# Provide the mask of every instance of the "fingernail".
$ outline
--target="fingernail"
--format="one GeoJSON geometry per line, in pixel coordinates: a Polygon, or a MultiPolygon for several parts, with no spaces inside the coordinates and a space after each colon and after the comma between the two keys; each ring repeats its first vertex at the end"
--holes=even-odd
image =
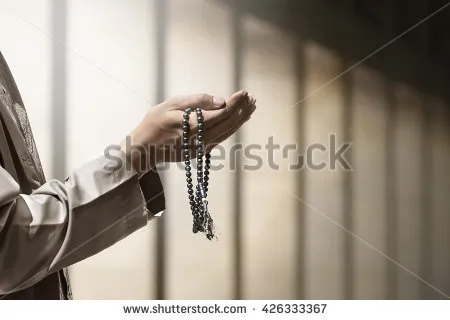
{"type": "Polygon", "coordinates": [[[242,91],[243,97],[247,97],[248,96],[248,92],[246,91],[242,91]]]}
{"type": "Polygon", "coordinates": [[[225,102],[225,100],[223,98],[213,97],[213,105],[217,107],[221,107],[224,106],[225,102]]]}

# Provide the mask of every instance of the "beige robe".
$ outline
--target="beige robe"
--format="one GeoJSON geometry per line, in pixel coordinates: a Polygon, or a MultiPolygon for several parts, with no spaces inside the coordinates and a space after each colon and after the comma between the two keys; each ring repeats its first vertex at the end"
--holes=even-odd
{"type": "Polygon", "coordinates": [[[140,178],[130,167],[121,151],[112,151],[108,156],[99,149],[99,157],[81,167],[70,175],[64,182],[55,180],[45,181],[38,154],[21,97],[6,62],[0,52],[0,239],[0,299],[70,299],[71,295],[67,274],[64,268],[91,256],[105,249],[146,225],[149,219],[164,210],[164,198],[162,185],[157,172],[151,171],[140,178]]]}

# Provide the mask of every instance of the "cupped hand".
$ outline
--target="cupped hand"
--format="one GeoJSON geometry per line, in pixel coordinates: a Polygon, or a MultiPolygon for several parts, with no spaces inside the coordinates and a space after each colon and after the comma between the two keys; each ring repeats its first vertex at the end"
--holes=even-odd
{"type": "MultiPolygon", "coordinates": [[[[137,172],[142,173],[151,169],[157,164],[163,162],[175,162],[184,161],[183,144],[183,131],[182,124],[184,111],[188,108],[194,109],[198,107],[203,110],[204,124],[203,134],[207,152],[228,138],[234,133],[248,120],[256,108],[256,99],[248,94],[248,92],[242,90],[234,94],[226,100],[205,94],[199,94],[175,97],[156,106],[145,116],[143,120],[128,137],[124,150],[131,160],[137,172]]],[[[198,129],[197,119],[193,114],[190,118],[190,133],[193,137],[198,129]]],[[[193,147],[191,156],[194,156],[195,148],[193,147]]]]}

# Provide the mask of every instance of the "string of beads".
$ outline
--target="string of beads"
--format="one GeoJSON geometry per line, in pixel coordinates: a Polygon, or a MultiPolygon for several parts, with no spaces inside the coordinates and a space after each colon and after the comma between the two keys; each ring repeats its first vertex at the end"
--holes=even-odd
{"type": "Polygon", "coordinates": [[[191,210],[193,217],[193,233],[201,232],[206,234],[207,239],[211,240],[215,237],[214,232],[214,224],[208,210],[207,191],[208,193],[209,176],[210,162],[211,156],[209,152],[205,154],[204,131],[205,131],[203,114],[201,108],[196,108],[195,112],[197,116],[197,134],[195,144],[197,168],[197,183],[195,191],[192,178],[191,155],[192,149],[190,144],[191,138],[189,135],[190,131],[189,119],[192,112],[192,108],[187,108],[183,116],[183,147],[185,163],[186,178],[189,201],[191,210]],[[205,158],[205,165],[203,168],[203,158],[205,158]]]}

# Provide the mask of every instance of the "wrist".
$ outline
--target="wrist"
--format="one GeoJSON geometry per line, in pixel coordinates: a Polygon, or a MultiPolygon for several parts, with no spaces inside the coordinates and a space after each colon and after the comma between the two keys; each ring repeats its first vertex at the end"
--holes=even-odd
{"type": "Polygon", "coordinates": [[[125,154],[126,157],[131,164],[135,172],[140,176],[155,168],[158,162],[158,154],[156,146],[142,144],[133,135],[129,135],[122,142],[120,145],[121,149],[125,154]]]}

